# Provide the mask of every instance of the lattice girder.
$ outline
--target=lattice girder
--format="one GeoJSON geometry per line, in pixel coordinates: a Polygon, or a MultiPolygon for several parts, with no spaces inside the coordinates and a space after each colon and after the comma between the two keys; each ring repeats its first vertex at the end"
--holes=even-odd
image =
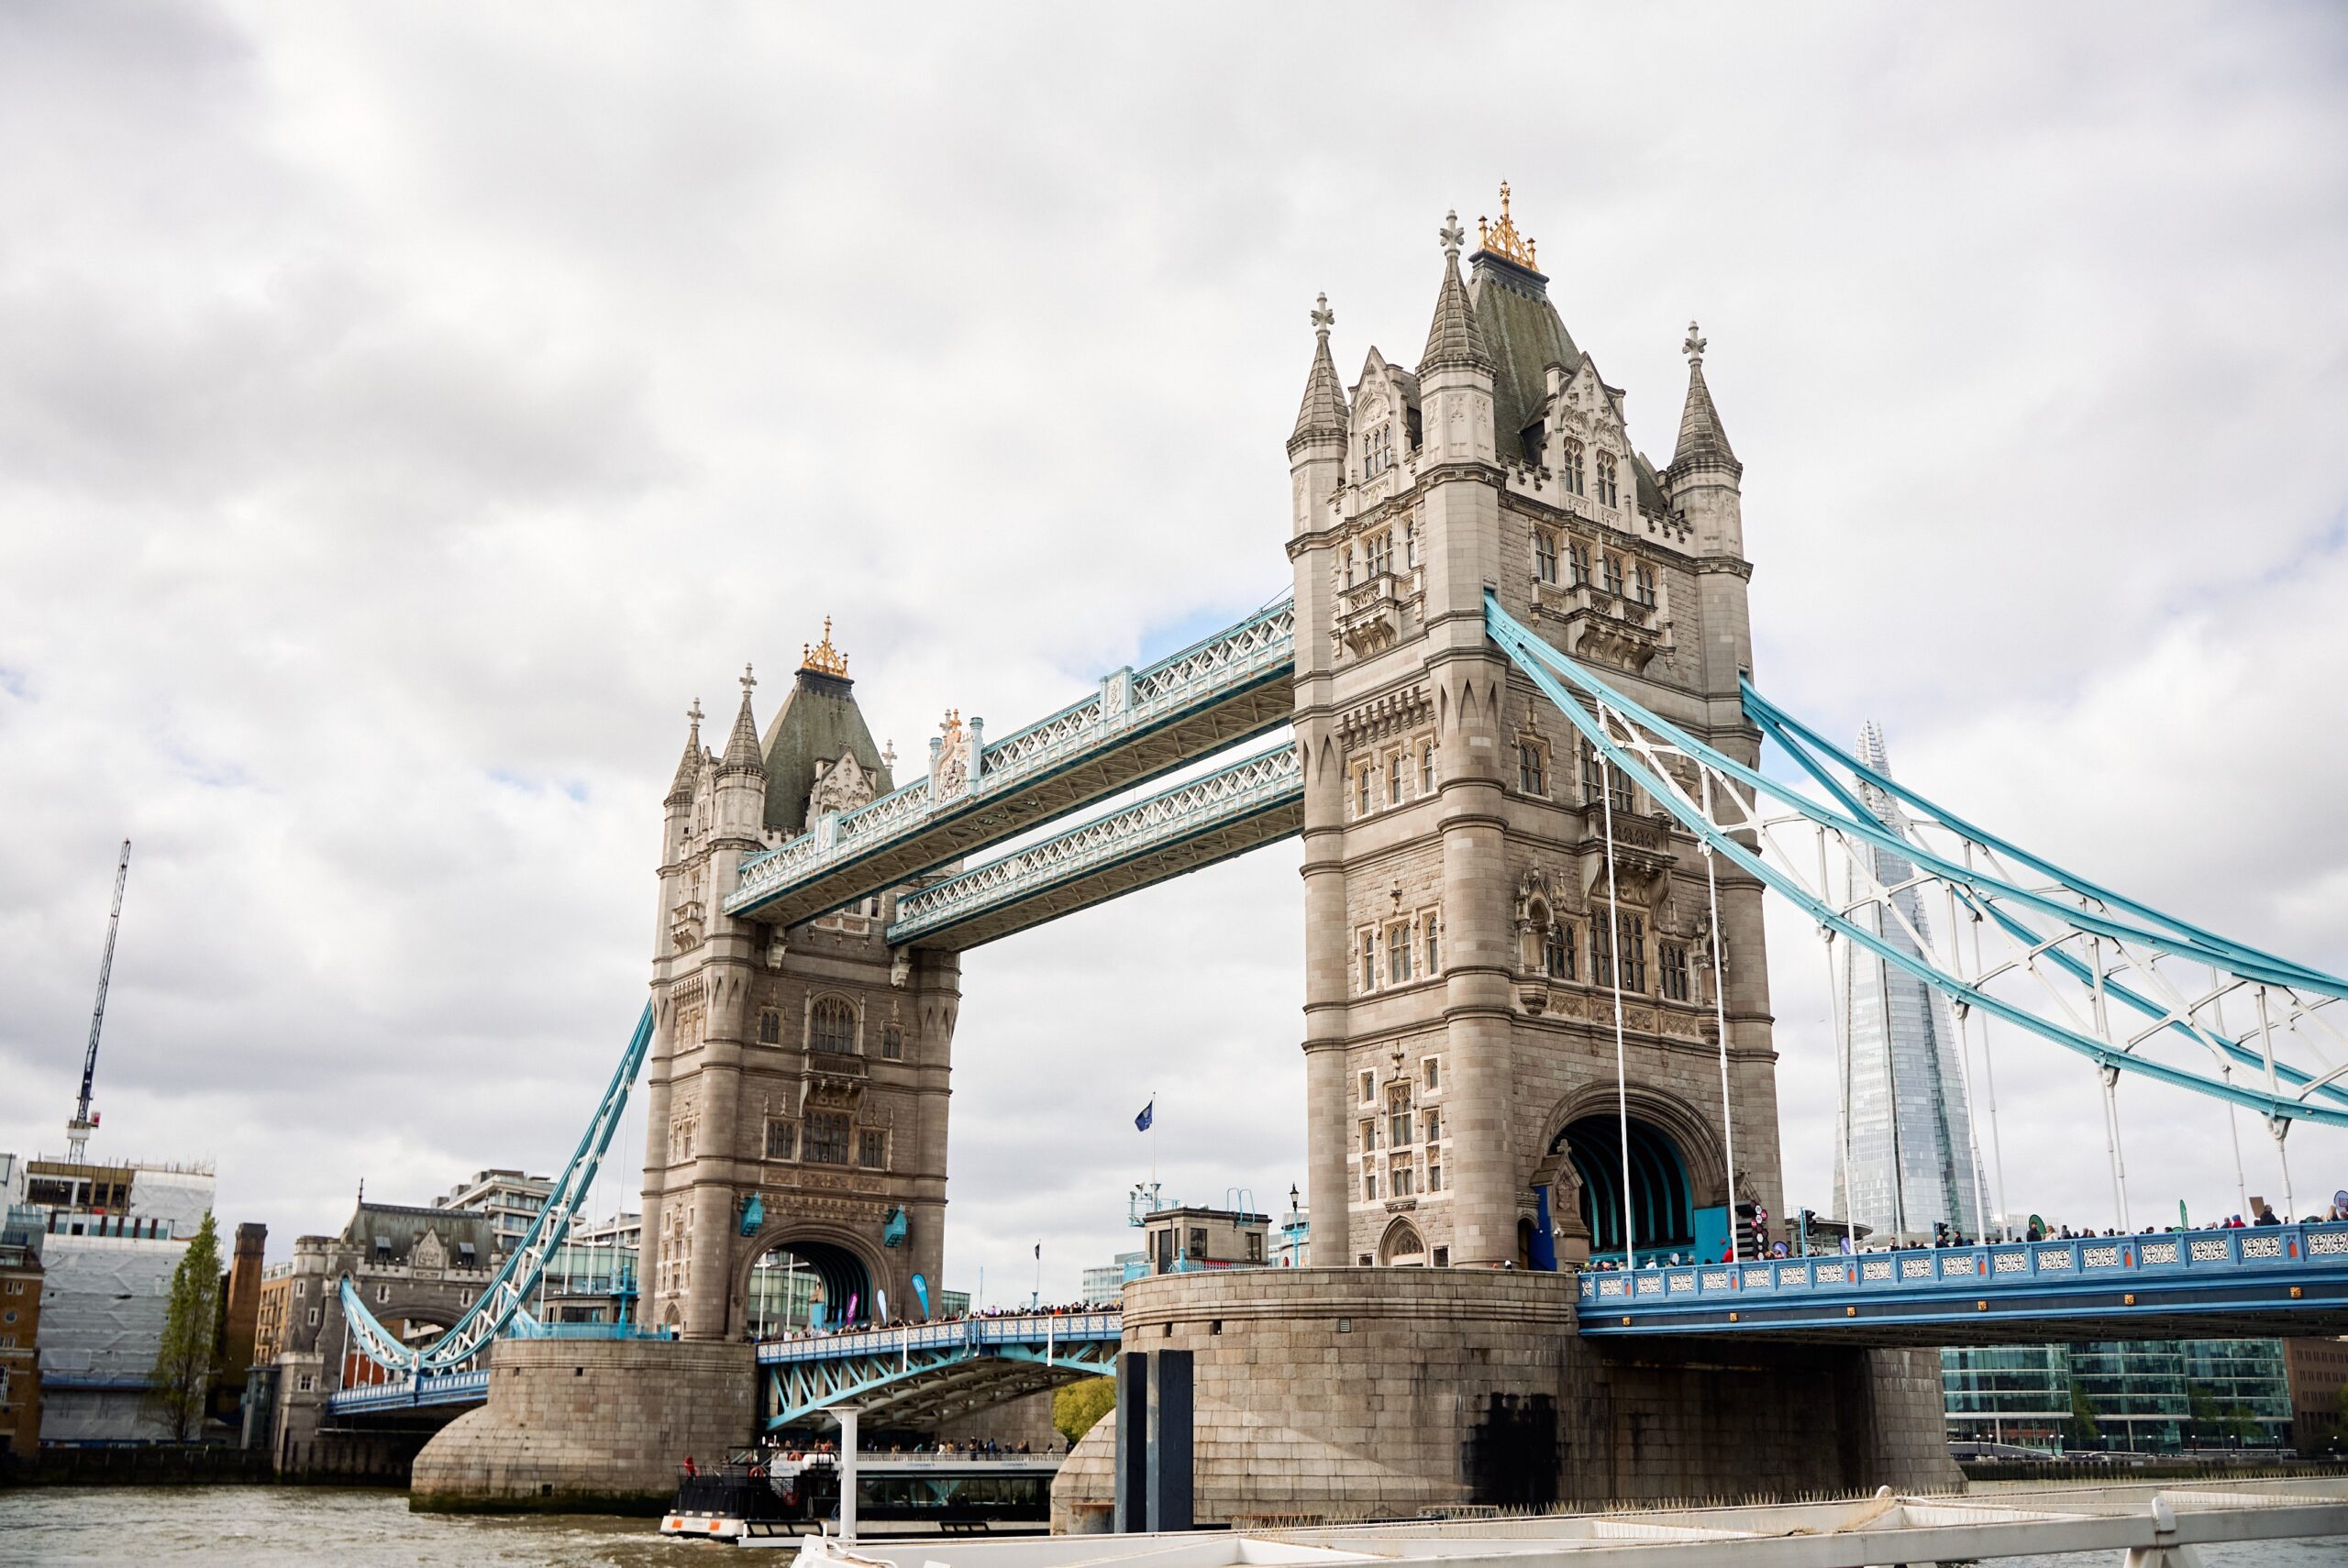
{"type": "Polygon", "coordinates": [[[1293,606],[1283,602],[1146,668],[1104,680],[1102,691],[982,749],[977,774],[958,793],[933,801],[925,778],[744,862],[739,885],[724,903],[727,912],[790,925],[826,913],[1091,806],[1287,723],[1293,711],[1293,606]]]}
{"type": "Polygon", "coordinates": [[[1084,823],[1069,831],[903,897],[887,938],[892,944],[963,951],[1301,832],[1302,775],[1293,744],[1284,744],[1084,823]]]}

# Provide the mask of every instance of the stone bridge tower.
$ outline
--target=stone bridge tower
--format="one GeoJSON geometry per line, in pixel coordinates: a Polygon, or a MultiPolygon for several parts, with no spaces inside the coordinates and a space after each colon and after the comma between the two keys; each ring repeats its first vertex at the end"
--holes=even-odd
{"type": "Polygon", "coordinates": [[[1664,715],[1746,762],[1759,745],[1740,713],[1739,678],[1751,660],[1737,463],[1709,395],[1692,326],[1689,382],[1674,459],[1657,471],[1627,438],[1623,399],[1565,327],[1502,190],[1502,214],[1462,271],[1456,215],[1443,228],[1444,271],[1422,359],[1409,370],[1371,350],[1350,392],[1335,373],[1325,298],[1313,316],[1319,340],[1290,451],[1298,637],[1295,729],[1305,764],[1306,1049],[1312,1263],[1540,1267],[1623,1248],[1624,1200],[1609,946],[1621,934],[1634,1242],[1668,1253],[1724,1239],[1737,1199],[1781,1209],[1773,1054],[1759,887],[1723,865],[1720,890],[1737,1188],[1728,1192],[1706,879],[1694,839],[1614,774],[1615,894],[1609,908],[1601,771],[1566,722],[1485,636],[1483,593],[1664,715]]]}
{"type": "Polygon", "coordinates": [[[893,958],[884,939],[896,895],[887,892],[787,929],[723,912],[742,860],[792,838],[825,813],[855,809],[892,790],[892,756],[878,750],[856,703],[845,657],[831,646],[828,621],[823,644],[808,650],[792,690],[761,738],[754,720],[750,673],[723,755],[703,745],[699,707],[666,804],[652,979],[657,1023],[648,1071],[641,1281],[644,1320],[696,1339],[732,1339],[805,1320],[869,1320],[922,1315],[915,1275],[935,1297],[942,1256],[950,1045],[958,1000],[958,961],[953,954],[913,952],[893,958]]]}

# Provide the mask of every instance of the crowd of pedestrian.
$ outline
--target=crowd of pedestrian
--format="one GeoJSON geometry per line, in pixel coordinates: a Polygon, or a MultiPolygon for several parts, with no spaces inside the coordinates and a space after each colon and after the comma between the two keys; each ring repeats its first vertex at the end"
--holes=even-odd
{"type": "Polygon", "coordinates": [[[842,1334],[906,1329],[932,1328],[951,1323],[1017,1318],[1080,1316],[1119,1310],[1119,1302],[1084,1300],[1027,1307],[987,1307],[925,1319],[892,1318],[850,1323],[796,1327],[780,1333],[757,1334],[754,1331],[748,1337],[759,1342],[787,1342],[831,1337],[842,1334]]]}

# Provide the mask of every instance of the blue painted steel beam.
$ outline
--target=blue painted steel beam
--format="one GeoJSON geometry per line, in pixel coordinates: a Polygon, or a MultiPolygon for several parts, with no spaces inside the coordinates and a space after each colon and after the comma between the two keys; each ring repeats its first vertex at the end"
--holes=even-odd
{"type": "MultiPolygon", "coordinates": [[[[2215,1080],[2132,1053],[2038,1015],[1945,973],[1825,903],[1680,800],[1678,792],[1615,741],[1560,681],[1560,675],[1583,690],[1585,696],[1656,734],[1713,771],[1841,834],[1876,844],[1984,898],[2011,899],[2071,924],[2175,954],[2185,942],[2077,910],[1975,870],[1943,863],[1864,812],[1852,819],[1822,807],[1687,734],[1553,648],[1505,612],[1488,591],[1486,603],[1487,630],[1514,664],[1607,760],[1656,801],[1686,829],[1824,927],[1948,996],[2107,1066],[2246,1106],[2272,1118],[2348,1127],[2348,1107],[2331,1107],[2215,1080]]],[[[2223,964],[2215,953],[2184,952],[2193,961],[2223,964]]],[[[2348,996],[2348,981],[2331,980],[2332,992],[2348,996]]]]}
{"type": "Polygon", "coordinates": [[[646,1056],[653,1032],[654,1010],[648,1001],[595,1110],[570,1158],[523,1236],[483,1292],[443,1335],[420,1350],[404,1345],[376,1320],[348,1276],[340,1282],[340,1305],[363,1353],[392,1370],[432,1375],[461,1367],[486,1350],[491,1341],[513,1323],[541,1278],[549,1258],[565,1238],[581,1204],[585,1201],[646,1056]]]}

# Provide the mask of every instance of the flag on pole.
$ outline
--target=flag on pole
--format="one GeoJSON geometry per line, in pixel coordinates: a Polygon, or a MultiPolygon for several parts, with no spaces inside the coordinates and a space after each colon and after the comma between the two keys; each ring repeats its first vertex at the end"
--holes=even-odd
{"type": "Polygon", "coordinates": [[[1135,1125],[1137,1131],[1147,1132],[1154,1122],[1154,1098],[1135,1119],[1135,1125]]]}
{"type": "Polygon", "coordinates": [[[1041,1244],[1039,1240],[1035,1248],[1035,1256],[1037,1261],[1040,1261],[1040,1257],[1041,1244]]]}

